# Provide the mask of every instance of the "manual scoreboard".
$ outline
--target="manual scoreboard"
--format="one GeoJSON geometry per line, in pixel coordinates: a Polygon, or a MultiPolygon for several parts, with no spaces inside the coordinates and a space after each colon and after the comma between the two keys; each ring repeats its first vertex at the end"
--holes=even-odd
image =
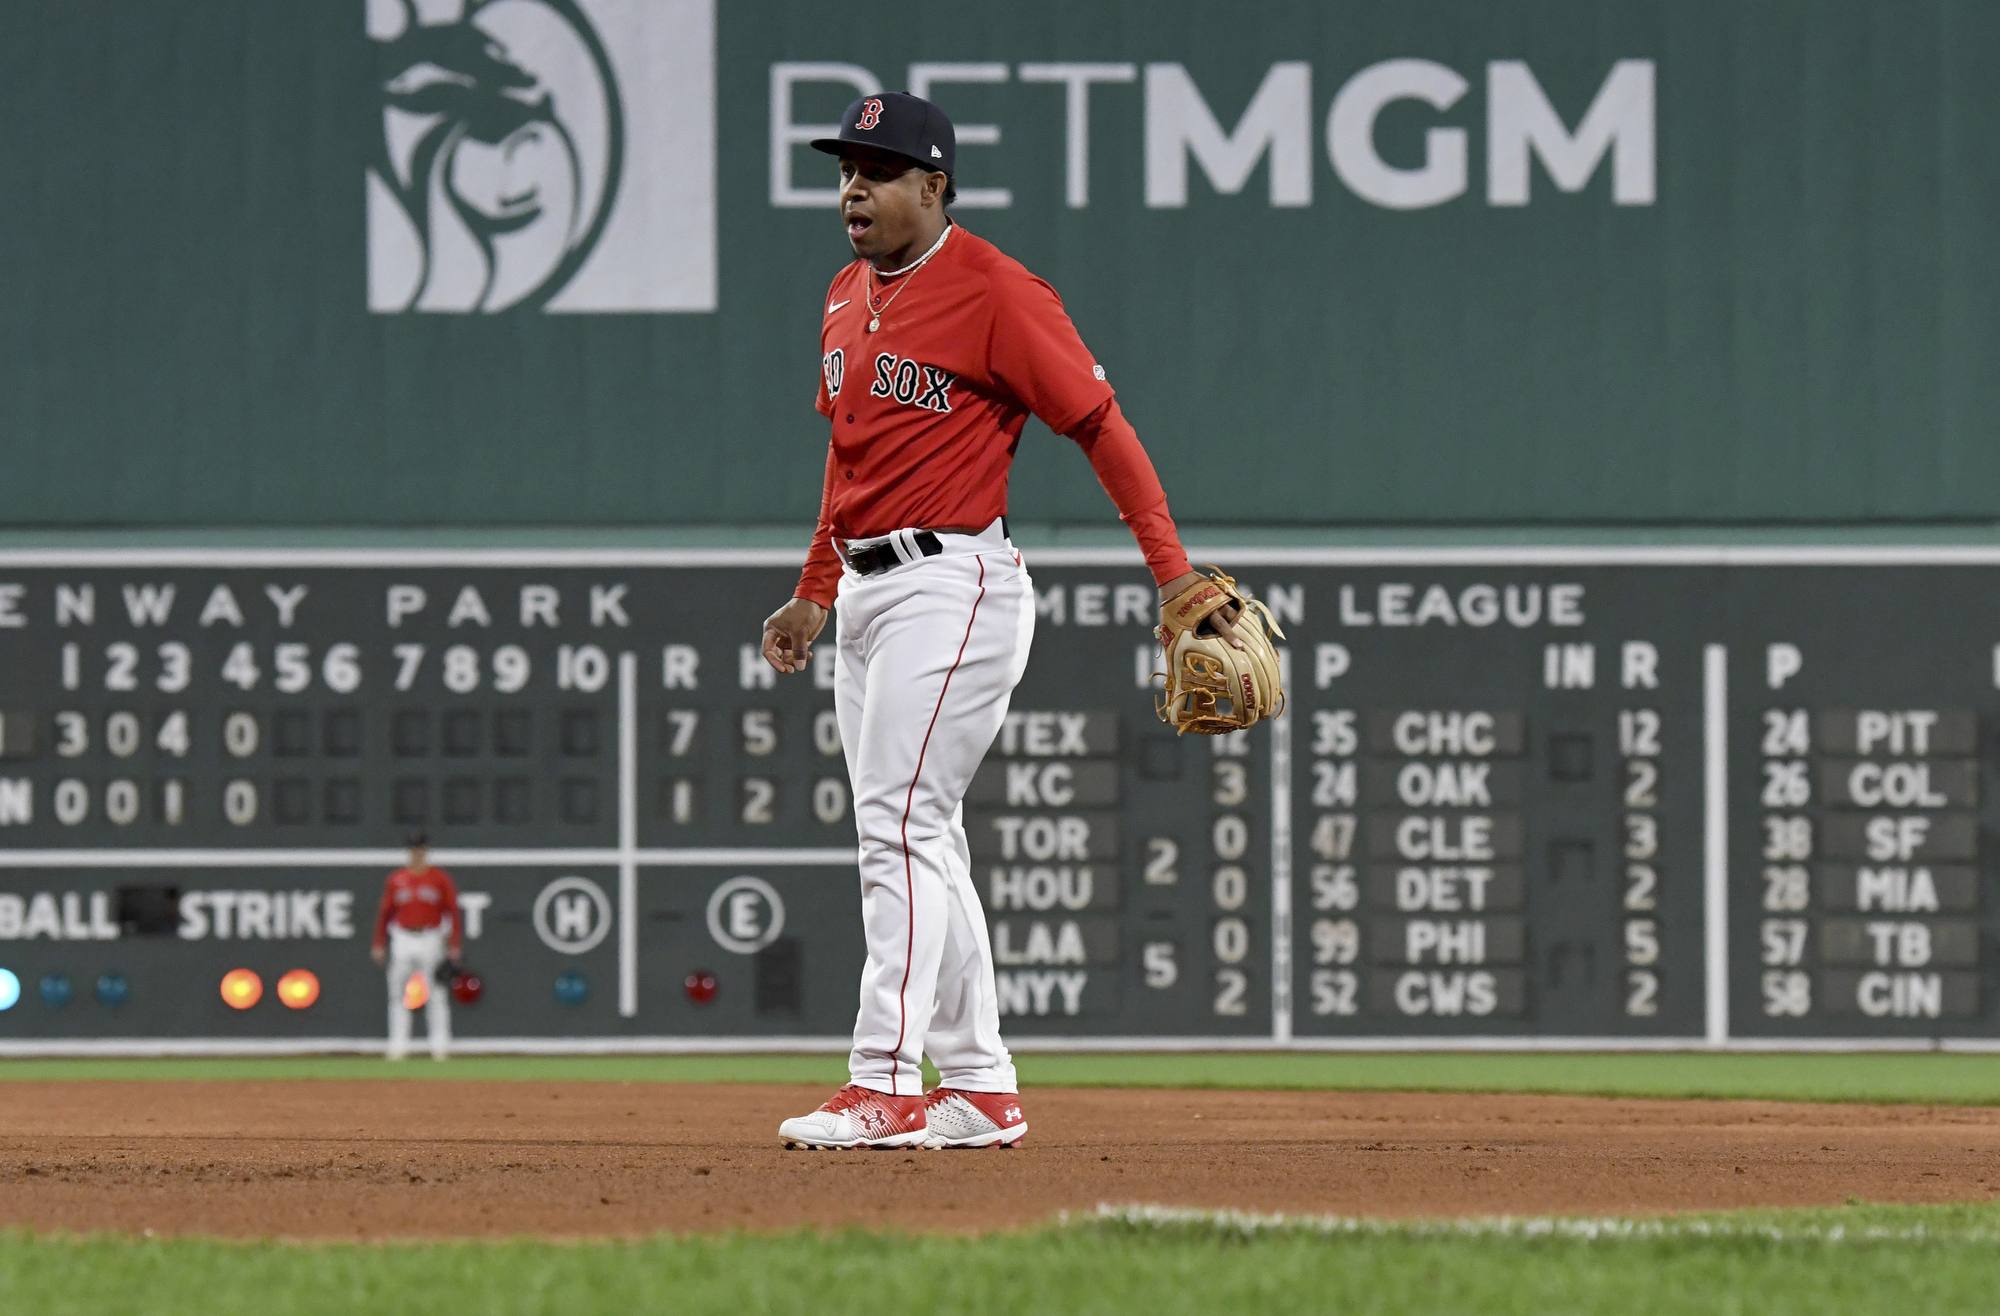
{"type": "MultiPolygon", "coordinates": [[[[1152,713],[1154,589],[1133,553],[1031,552],[1038,616],[1033,659],[963,809],[1010,1036],[1312,1046],[1506,1039],[1510,1045],[1993,1038],[2000,1030],[1984,827],[2000,705],[2000,556],[1956,551],[1605,550],[1240,551],[1218,555],[1280,618],[1290,697],[1283,715],[1244,734],[1176,737],[1152,713]]],[[[851,1028],[862,949],[850,793],[833,705],[835,646],[823,636],[811,672],[779,678],[758,655],[761,621],[796,581],[787,554],[710,552],[173,552],[0,555],[0,987],[0,1048],[185,1044],[328,1046],[381,1034],[386,988],[366,954],[382,883],[408,830],[423,829],[463,892],[468,958],[487,986],[456,1027],[473,1044],[636,1047],[841,1038],[851,1028]]]]}

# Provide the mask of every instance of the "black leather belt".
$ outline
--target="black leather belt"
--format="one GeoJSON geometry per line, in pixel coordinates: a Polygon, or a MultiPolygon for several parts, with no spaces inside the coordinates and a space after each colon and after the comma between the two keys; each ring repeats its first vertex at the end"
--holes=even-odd
{"type": "MultiPolygon", "coordinates": [[[[904,564],[891,538],[863,547],[845,549],[845,557],[848,565],[861,576],[871,576],[904,564]]],[[[911,539],[924,557],[940,555],[943,547],[936,534],[928,530],[918,530],[911,535],[911,539]]]]}

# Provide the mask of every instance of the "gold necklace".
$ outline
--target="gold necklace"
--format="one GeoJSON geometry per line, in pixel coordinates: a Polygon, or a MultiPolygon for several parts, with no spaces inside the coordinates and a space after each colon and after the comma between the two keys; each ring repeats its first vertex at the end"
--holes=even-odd
{"type": "Polygon", "coordinates": [[[875,272],[871,263],[867,266],[868,288],[868,303],[872,317],[867,326],[867,332],[878,332],[881,326],[881,318],[922,267],[941,250],[953,226],[948,224],[932,248],[905,270],[890,272],[887,277],[904,276],[904,283],[898,286],[880,307],[876,306],[877,294],[874,288],[875,272]]]}

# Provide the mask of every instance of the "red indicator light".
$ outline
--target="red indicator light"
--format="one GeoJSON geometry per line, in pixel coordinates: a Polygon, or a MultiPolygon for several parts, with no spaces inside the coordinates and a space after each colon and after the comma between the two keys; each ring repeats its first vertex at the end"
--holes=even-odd
{"type": "Polygon", "coordinates": [[[314,1004],[320,996],[320,984],[315,974],[306,969],[295,969],[284,974],[276,983],[276,991],[280,1002],[291,1009],[304,1009],[314,1004]]]}
{"type": "Polygon", "coordinates": [[[686,993],[690,1000],[697,1004],[706,1004],[714,998],[719,988],[718,980],[711,972],[698,970],[687,975],[684,985],[686,993]]]}
{"type": "Polygon", "coordinates": [[[251,970],[239,968],[230,971],[221,979],[220,990],[223,1001],[233,1009],[246,1010],[258,1003],[263,993],[263,984],[260,977],[251,970]]]}

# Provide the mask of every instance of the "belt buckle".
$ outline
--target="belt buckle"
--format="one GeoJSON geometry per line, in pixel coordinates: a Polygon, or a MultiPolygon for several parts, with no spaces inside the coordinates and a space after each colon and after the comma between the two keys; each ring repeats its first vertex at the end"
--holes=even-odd
{"type": "Polygon", "coordinates": [[[880,559],[883,544],[878,542],[859,548],[850,546],[844,549],[843,554],[848,564],[856,573],[865,577],[877,574],[884,569],[880,559]]]}

